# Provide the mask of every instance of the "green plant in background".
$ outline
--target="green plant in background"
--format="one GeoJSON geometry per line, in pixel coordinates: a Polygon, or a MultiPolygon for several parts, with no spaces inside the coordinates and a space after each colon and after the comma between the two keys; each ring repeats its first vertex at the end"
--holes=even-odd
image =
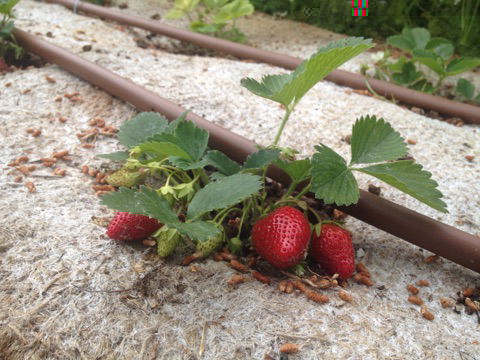
{"type": "Polygon", "coordinates": [[[208,149],[209,134],[185,119],[185,115],[169,124],[166,119],[156,113],[143,113],[121,126],[118,139],[129,150],[99,156],[110,159],[124,161],[122,173],[129,172],[129,179],[135,178],[136,183],[129,183],[129,187],[120,187],[119,191],[103,195],[101,199],[103,204],[113,209],[155,218],[165,226],[155,234],[159,254],[166,257],[182,242],[194,242],[199,256],[207,256],[226,241],[231,250],[241,252],[249,237],[249,229],[260,217],[283,205],[294,204],[318,217],[314,210],[301,197],[310,190],[327,204],[348,205],[356,203],[359,198],[358,184],[352,172],[356,171],[372,175],[440,211],[446,212],[446,206],[431,174],[411,160],[398,160],[407,154],[407,146],[402,137],[386,122],[373,116],[360,117],[353,126],[351,140],[351,159],[349,163],[333,150],[323,144],[317,145],[313,157],[297,160],[292,155],[297,151],[277,147],[288,119],[303,96],[329,73],[342,64],[372,46],[371,41],[360,38],[347,38],[322,47],[294,71],[284,75],[265,75],[260,82],[249,78],[242,80],[242,85],[253,93],[284,105],[286,113],[271,146],[251,154],[243,164],[239,164],[220,151],[208,149]],[[272,164],[278,166],[290,177],[291,183],[286,192],[276,198],[267,196],[266,168],[272,164]],[[238,227],[233,230],[227,226],[229,215],[239,219],[238,227]],[[307,182],[301,193],[294,191],[300,182],[307,182]],[[145,185],[145,175],[152,180],[145,185]],[[131,176],[138,173],[143,176],[131,176]]]}
{"type": "MultiPolygon", "coordinates": [[[[396,35],[392,36],[387,39],[387,44],[402,50],[408,54],[408,58],[403,56],[396,60],[392,59],[389,51],[385,51],[383,57],[375,63],[375,77],[382,80],[392,81],[397,84],[421,91],[432,93],[438,93],[442,89],[442,85],[445,78],[463,73],[480,65],[480,58],[458,57],[454,56],[454,52],[455,48],[451,42],[441,37],[431,37],[430,33],[427,29],[421,28],[405,28],[400,35],[396,35]],[[435,74],[435,78],[428,76],[422,69],[423,65],[435,74]]],[[[364,74],[368,68],[364,66],[362,70],[364,74]]],[[[461,83],[460,90],[466,87],[461,83]]]]}
{"type": "Polygon", "coordinates": [[[471,102],[475,102],[480,105],[480,93],[477,93],[476,97],[475,95],[475,87],[471,82],[463,78],[458,80],[455,90],[458,95],[460,98],[471,102]]]}
{"type": "Polygon", "coordinates": [[[404,28],[424,27],[428,29],[433,36],[440,36],[446,38],[453,43],[458,52],[463,55],[477,56],[480,52],[480,32],[474,30],[480,28],[480,0],[378,0],[369,2],[369,17],[351,17],[351,1],[287,0],[250,0],[257,11],[262,11],[272,14],[286,14],[288,18],[301,21],[339,33],[356,36],[366,36],[384,40],[391,35],[398,34],[404,28]]]}
{"type": "Polygon", "coordinates": [[[443,80],[447,77],[457,75],[472,69],[480,65],[480,58],[458,57],[453,57],[454,51],[454,47],[448,40],[438,37],[431,38],[430,32],[426,29],[422,28],[414,28],[412,29],[404,29],[401,35],[390,36],[387,40],[388,44],[401,49],[409,53],[413,56],[412,61],[418,63],[425,65],[437,75],[437,81],[435,85],[435,92],[439,88],[443,80]]]}
{"type": "Polygon", "coordinates": [[[246,42],[246,37],[236,26],[236,20],[240,17],[252,14],[255,9],[249,0],[175,0],[174,7],[167,13],[167,18],[176,19],[187,17],[190,22],[190,29],[197,32],[208,34],[238,42],[246,42]]]}
{"type": "Polygon", "coordinates": [[[0,14],[1,18],[0,25],[0,58],[3,58],[7,60],[14,59],[19,59],[23,54],[23,50],[16,42],[14,37],[12,33],[14,26],[14,17],[12,13],[12,10],[19,0],[0,0],[0,14]]]}

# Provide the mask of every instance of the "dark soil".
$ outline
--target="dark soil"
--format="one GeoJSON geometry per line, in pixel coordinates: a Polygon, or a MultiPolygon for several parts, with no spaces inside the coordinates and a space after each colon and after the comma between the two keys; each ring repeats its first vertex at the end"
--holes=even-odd
{"type": "Polygon", "coordinates": [[[6,54],[5,58],[0,58],[0,74],[14,71],[20,69],[25,69],[29,67],[41,68],[47,64],[47,61],[34,54],[30,53],[26,53],[17,60],[12,52],[6,54]]]}

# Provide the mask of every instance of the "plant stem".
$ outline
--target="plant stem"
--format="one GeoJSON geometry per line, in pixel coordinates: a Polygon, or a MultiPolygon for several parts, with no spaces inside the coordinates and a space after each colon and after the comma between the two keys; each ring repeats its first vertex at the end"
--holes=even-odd
{"type": "Polygon", "coordinates": [[[242,211],[242,215],[238,230],[237,237],[240,237],[243,225],[246,215],[250,209],[251,203],[250,201],[247,206],[246,201],[244,201],[244,205],[242,211]]]}
{"type": "Polygon", "coordinates": [[[282,122],[279,128],[273,143],[273,146],[277,146],[277,145],[282,134],[284,128],[289,118],[292,111],[293,111],[293,107],[291,108],[287,107],[285,114],[282,120],[282,122]]]}
{"type": "Polygon", "coordinates": [[[236,207],[232,207],[230,208],[224,209],[219,212],[212,221],[217,222],[218,218],[222,218],[220,219],[222,220],[218,221],[218,224],[221,224],[224,220],[227,215],[231,212],[236,210],[238,211],[242,211],[242,210],[236,207]]]}
{"type": "Polygon", "coordinates": [[[275,206],[280,205],[278,204],[289,203],[297,203],[298,201],[297,199],[293,198],[284,198],[286,199],[281,199],[270,206],[269,211],[267,212],[271,212],[275,206]]]}
{"type": "Polygon", "coordinates": [[[311,187],[311,183],[310,183],[304,187],[294,198],[295,199],[299,199],[309,191],[311,187]]]}
{"type": "Polygon", "coordinates": [[[210,181],[210,180],[203,169],[198,169],[197,176],[200,176],[200,178],[202,181],[204,186],[208,184],[210,181]]]}
{"type": "Polygon", "coordinates": [[[315,217],[320,224],[322,221],[322,220],[318,214],[316,213],[315,209],[314,209],[307,204],[307,208],[315,217]]]}
{"type": "Polygon", "coordinates": [[[264,167],[262,176],[263,188],[263,192],[261,192],[261,206],[263,209],[265,201],[267,196],[266,183],[266,174],[268,166],[264,167]]]}
{"type": "Polygon", "coordinates": [[[444,76],[439,76],[439,78],[434,88],[434,93],[437,93],[439,90],[440,86],[442,83],[444,79],[444,76]]]}

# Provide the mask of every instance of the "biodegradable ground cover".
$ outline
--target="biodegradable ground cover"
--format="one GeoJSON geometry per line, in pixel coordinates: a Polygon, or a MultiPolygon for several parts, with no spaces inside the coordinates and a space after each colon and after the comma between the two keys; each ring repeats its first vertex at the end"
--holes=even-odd
{"type": "MultiPolygon", "coordinates": [[[[51,64],[41,68],[11,72],[0,78],[1,189],[0,199],[0,359],[262,359],[267,354],[278,360],[280,345],[289,342],[300,345],[300,352],[290,359],[387,358],[475,359],[480,351],[479,326],[476,317],[440,308],[439,297],[451,297],[467,286],[480,286],[479,275],[442,259],[429,265],[422,260],[431,254],[357,220],[347,217],[347,225],[352,231],[358,259],[368,266],[376,285],[372,288],[352,283],[347,289],[354,299],[352,304],[344,303],[333,290],[326,291],[331,303],[321,306],[300,295],[287,295],[253,280],[232,289],[225,284],[235,271],[223,263],[210,260],[198,263],[196,268],[178,266],[182,256],[160,261],[143,245],[119,245],[107,239],[100,223],[114,213],[100,206],[88,178],[80,172],[84,164],[101,169],[112,164],[93,155],[118,150],[116,139],[100,136],[94,149],[83,148],[76,134],[89,128],[88,121],[99,117],[116,128],[136,113],[133,108],[51,64]],[[418,306],[408,303],[406,285],[423,278],[431,285],[420,289],[420,295],[436,318],[430,322],[421,317],[418,306]],[[64,177],[52,177],[52,170],[34,161],[66,148],[71,154],[71,161],[58,163],[68,174],[64,177]],[[6,163],[25,154],[38,168],[18,184],[6,163]],[[41,136],[34,137],[26,132],[28,128],[41,129],[41,136]],[[29,193],[25,181],[34,182],[37,193],[29,193]],[[63,95],[78,93],[69,99],[63,95]]],[[[63,7],[23,0],[17,10],[18,26],[130,79],[220,125],[265,145],[270,144],[283,111],[275,104],[254,96],[238,85],[242,77],[284,72],[272,66],[217,58],[174,55],[154,49],[138,47],[131,32],[115,24],[74,14],[63,7]]],[[[381,184],[384,197],[474,234],[480,233],[480,185],[478,181],[480,152],[479,126],[454,127],[373,98],[361,96],[329,82],[321,82],[303,99],[287,127],[281,144],[298,148],[304,156],[311,153],[315,144],[322,142],[347,156],[349,148],[342,138],[350,133],[355,118],[368,113],[384,117],[406,138],[412,140],[409,153],[434,174],[451,212],[443,215],[381,184]],[[465,159],[466,154],[475,156],[472,162],[465,159]]],[[[298,38],[281,34],[282,23],[289,32],[291,25],[262,15],[257,22],[278,29],[277,34],[302,56],[300,43],[307,56],[318,44],[306,41],[302,34],[319,30],[299,24],[298,38]]],[[[133,1],[126,10],[148,16],[165,11],[149,0],[140,5],[133,1]]],[[[361,187],[366,189],[368,182],[362,178],[361,187]]]]}

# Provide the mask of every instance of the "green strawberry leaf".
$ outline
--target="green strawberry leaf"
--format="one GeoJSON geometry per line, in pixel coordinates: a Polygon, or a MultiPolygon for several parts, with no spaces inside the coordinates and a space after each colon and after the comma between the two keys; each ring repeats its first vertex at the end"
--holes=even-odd
{"type": "Polygon", "coordinates": [[[390,63],[386,64],[386,66],[390,71],[395,72],[401,72],[406,62],[407,61],[405,57],[401,57],[399,60],[393,63],[390,63]]]}
{"type": "Polygon", "coordinates": [[[423,28],[414,28],[410,29],[406,28],[402,31],[402,35],[410,42],[414,44],[414,49],[424,49],[430,39],[430,33],[427,29],[423,28]]]}
{"type": "Polygon", "coordinates": [[[395,83],[401,85],[408,85],[408,81],[406,80],[404,75],[401,73],[393,73],[392,75],[392,79],[394,82],[395,83]]]}
{"type": "Polygon", "coordinates": [[[165,198],[161,196],[154,190],[145,186],[141,186],[139,191],[136,192],[135,197],[136,202],[141,205],[145,213],[144,214],[160,221],[160,222],[169,226],[180,222],[178,217],[172,209],[168,202],[165,198]]]}
{"type": "Polygon", "coordinates": [[[351,140],[351,150],[352,156],[350,164],[372,163],[391,160],[395,160],[404,156],[407,154],[407,147],[399,133],[394,130],[389,123],[385,122],[383,118],[378,119],[374,116],[367,116],[359,118],[353,126],[351,140]]]}
{"type": "Polygon", "coordinates": [[[0,14],[2,14],[9,15],[14,6],[21,0],[0,0],[0,14]]]}
{"type": "Polygon", "coordinates": [[[247,174],[235,174],[218,180],[207,185],[196,193],[188,208],[187,217],[191,219],[210,211],[231,206],[241,201],[258,192],[262,186],[260,177],[255,175],[247,174]]]}
{"type": "MultiPolygon", "coordinates": [[[[162,134],[161,139],[166,140],[162,142],[158,141],[151,141],[141,144],[137,147],[143,152],[153,153],[157,158],[164,158],[169,156],[173,156],[189,160],[192,160],[188,153],[184,151],[181,147],[174,143],[178,140],[173,135],[167,134],[162,134]]],[[[161,138],[157,136],[152,139],[159,139],[161,138]]]]}
{"type": "Polygon", "coordinates": [[[159,195],[155,190],[142,186],[140,191],[124,188],[120,188],[118,192],[113,192],[101,196],[101,203],[104,205],[116,210],[121,211],[148,216],[156,219],[170,228],[176,229],[182,234],[196,240],[204,241],[213,236],[217,235],[219,231],[217,227],[210,223],[200,221],[181,223],[177,216],[173,211],[165,198],[159,195]]]}
{"type": "Polygon", "coordinates": [[[442,194],[437,188],[438,184],[431,178],[431,173],[423,170],[421,165],[417,164],[410,160],[400,161],[375,165],[363,168],[357,168],[353,169],[373,176],[408,194],[431,207],[444,213],[448,212],[446,208],[446,204],[441,200],[442,194]]]}
{"type": "Polygon", "coordinates": [[[160,222],[169,226],[172,224],[180,222],[168,203],[166,199],[159,195],[156,191],[145,186],[142,186],[140,191],[121,187],[118,192],[111,192],[102,196],[101,201],[102,204],[118,211],[126,212],[148,216],[159,220],[160,222]]]}
{"type": "Polygon", "coordinates": [[[255,94],[280,103],[287,107],[296,105],[305,94],[316,84],[332,71],[347,61],[373,46],[370,39],[351,37],[332,42],[321,48],[307,60],[298,66],[296,70],[289,74],[279,75],[268,75],[263,77],[261,82],[250,78],[242,79],[241,84],[250,91],[255,94]]]}
{"type": "Polygon", "coordinates": [[[404,79],[407,84],[410,84],[416,81],[421,78],[422,74],[421,72],[417,71],[416,67],[415,66],[412,62],[408,62],[402,67],[402,72],[404,79]]]}
{"type": "Polygon", "coordinates": [[[433,37],[435,38],[430,39],[425,48],[426,50],[430,50],[440,57],[445,60],[449,58],[453,55],[454,49],[454,47],[451,42],[446,39],[438,37],[433,37]]]}
{"type": "Polygon", "coordinates": [[[169,156],[168,159],[169,161],[172,165],[184,170],[188,170],[199,169],[203,168],[209,164],[208,161],[204,160],[193,162],[177,156],[169,156]]]}
{"type": "Polygon", "coordinates": [[[291,161],[285,161],[279,159],[279,160],[275,161],[275,165],[280,168],[288,174],[292,181],[298,183],[310,177],[311,167],[312,167],[310,159],[297,160],[291,161]]]}
{"type": "Polygon", "coordinates": [[[412,88],[412,89],[428,93],[433,93],[434,89],[433,85],[425,79],[421,79],[409,86],[412,88]]]}
{"type": "Polygon", "coordinates": [[[444,60],[431,51],[427,50],[419,49],[415,49],[413,52],[414,58],[413,60],[421,63],[425,65],[439,75],[444,75],[445,73],[444,64],[444,60]]]}
{"type": "Polygon", "coordinates": [[[215,16],[213,21],[217,24],[220,23],[225,23],[229,21],[243,16],[250,15],[254,12],[254,8],[252,4],[251,4],[249,0],[234,0],[231,2],[226,4],[220,8],[218,12],[215,16]]]}
{"type": "Polygon", "coordinates": [[[128,159],[129,157],[129,152],[127,151],[119,151],[110,153],[102,154],[97,154],[96,157],[108,159],[116,161],[124,161],[128,159]]]}
{"type": "Polygon", "coordinates": [[[186,15],[186,12],[182,11],[181,10],[176,8],[171,8],[173,9],[169,10],[165,16],[166,19],[179,19],[186,15]]]}
{"type": "Polygon", "coordinates": [[[139,114],[130,120],[126,121],[119,129],[118,138],[120,143],[128,148],[133,147],[145,141],[153,135],[162,133],[168,128],[168,122],[166,118],[154,112],[144,112],[139,114]]]}
{"type": "Polygon", "coordinates": [[[338,205],[348,205],[356,203],[359,198],[359,191],[357,182],[345,161],[341,156],[327,146],[322,144],[315,147],[317,151],[312,158],[312,183],[311,188],[314,193],[316,198],[322,200],[327,204],[334,203],[338,205]]]}
{"type": "Polygon", "coordinates": [[[189,24],[190,29],[196,32],[207,34],[211,34],[216,32],[220,30],[221,26],[217,24],[211,24],[205,23],[201,21],[194,21],[189,24]]]}
{"type": "Polygon", "coordinates": [[[411,52],[415,49],[424,49],[430,40],[430,34],[428,30],[424,28],[404,28],[401,35],[397,35],[391,36],[387,38],[387,43],[392,46],[397,47],[408,52],[411,52]]]}
{"type": "Polygon", "coordinates": [[[142,204],[136,202],[135,196],[138,191],[124,187],[120,187],[117,192],[110,192],[101,196],[100,198],[101,204],[115,210],[123,212],[128,212],[134,214],[147,215],[143,212],[145,211],[142,204]]]}
{"type": "Polygon", "coordinates": [[[213,166],[221,173],[228,176],[240,172],[241,166],[236,162],[230,159],[228,156],[221,152],[216,150],[208,151],[204,157],[204,158],[209,164],[213,166]]]}
{"type": "Polygon", "coordinates": [[[293,72],[289,74],[277,75],[264,75],[262,78],[261,83],[252,78],[243,78],[240,84],[251,92],[257,95],[280,103],[286,106],[290,104],[291,99],[280,95],[282,91],[285,87],[288,87],[289,83],[293,81],[294,77],[294,73],[293,72]]]}
{"type": "Polygon", "coordinates": [[[208,132],[195,126],[194,122],[188,121],[182,121],[177,124],[173,134],[164,133],[153,136],[146,142],[138,146],[143,152],[151,152],[158,156],[171,156],[178,157],[195,162],[200,161],[207,147],[209,135],[208,132]]]}
{"type": "Polygon", "coordinates": [[[166,18],[171,19],[178,19],[194,10],[200,1],[201,0],[175,0],[173,8],[166,14],[166,18]]]}
{"type": "Polygon", "coordinates": [[[409,39],[406,38],[402,35],[394,35],[387,38],[387,44],[399,48],[408,52],[411,52],[415,48],[415,44],[409,39]]]}
{"type": "Polygon", "coordinates": [[[181,121],[177,126],[174,133],[179,140],[178,144],[179,144],[181,148],[185,150],[193,160],[198,161],[202,158],[207,148],[208,143],[209,135],[207,131],[199,128],[191,121],[181,121]]]}
{"type": "Polygon", "coordinates": [[[249,155],[246,160],[243,166],[243,169],[261,169],[275,161],[279,157],[280,153],[280,149],[274,149],[264,148],[266,149],[261,149],[249,155]]]}
{"type": "Polygon", "coordinates": [[[218,172],[215,172],[211,174],[210,173],[210,178],[212,181],[216,181],[224,178],[227,177],[226,175],[222,174],[223,173],[216,171],[218,172]]]}
{"type": "Polygon", "coordinates": [[[447,76],[452,76],[465,72],[474,68],[478,66],[480,66],[480,59],[478,58],[465,58],[461,58],[455,59],[450,62],[447,66],[446,70],[447,76]]]}
{"type": "Polygon", "coordinates": [[[191,240],[205,241],[220,234],[220,229],[214,224],[210,222],[200,221],[193,221],[195,222],[179,223],[174,226],[178,231],[184,235],[188,236],[191,240]]]}
{"type": "Polygon", "coordinates": [[[469,81],[465,79],[462,78],[458,80],[456,88],[456,92],[465,98],[469,100],[473,99],[475,88],[475,86],[469,81]]]}
{"type": "Polygon", "coordinates": [[[202,2],[205,6],[211,10],[215,10],[225,5],[229,0],[202,0],[202,2]]]}
{"type": "Polygon", "coordinates": [[[9,40],[12,35],[11,34],[14,27],[14,22],[12,19],[11,21],[7,21],[5,24],[1,24],[0,22],[0,37],[2,37],[6,39],[6,41],[10,41],[9,40]]]}
{"type": "Polygon", "coordinates": [[[188,113],[188,111],[185,111],[176,119],[169,123],[165,133],[172,134],[173,134],[180,123],[184,122],[188,113]]]}

